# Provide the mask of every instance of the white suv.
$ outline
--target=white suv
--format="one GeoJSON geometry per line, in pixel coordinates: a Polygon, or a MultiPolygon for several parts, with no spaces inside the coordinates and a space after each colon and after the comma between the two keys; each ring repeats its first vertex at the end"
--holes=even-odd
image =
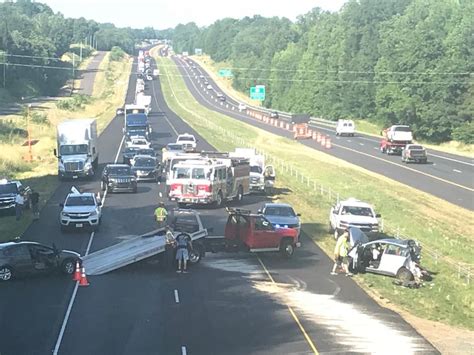
{"type": "Polygon", "coordinates": [[[87,192],[81,193],[73,187],[67,196],[65,202],[61,204],[62,210],[60,213],[60,223],[61,231],[65,231],[69,229],[77,229],[90,228],[95,231],[98,230],[101,220],[101,200],[93,193],[87,192]]]}
{"type": "Polygon", "coordinates": [[[357,227],[366,233],[374,233],[379,232],[379,223],[378,219],[382,216],[376,213],[371,205],[353,198],[351,198],[344,201],[341,201],[331,208],[329,217],[330,231],[334,231],[335,238],[337,238],[339,232],[348,227],[357,227]]]}
{"type": "Polygon", "coordinates": [[[336,131],[336,135],[342,136],[343,135],[354,136],[355,130],[355,125],[353,121],[351,120],[345,120],[341,119],[337,121],[336,131]]]}

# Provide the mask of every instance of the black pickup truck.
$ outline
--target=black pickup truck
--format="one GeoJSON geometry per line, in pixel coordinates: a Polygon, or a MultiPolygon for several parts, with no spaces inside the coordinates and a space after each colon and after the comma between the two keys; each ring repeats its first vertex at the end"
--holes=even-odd
{"type": "Polygon", "coordinates": [[[14,211],[15,207],[15,199],[18,194],[22,195],[24,199],[24,207],[29,208],[31,203],[30,200],[31,191],[30,187],[22,185],[21,181],[14,180],[0,179],[0,211],[14,211]]]}

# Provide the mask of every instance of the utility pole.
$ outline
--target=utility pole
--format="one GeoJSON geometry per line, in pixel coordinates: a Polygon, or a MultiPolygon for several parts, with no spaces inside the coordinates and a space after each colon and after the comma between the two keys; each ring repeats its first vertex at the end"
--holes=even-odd
{"type": "Polygon", "coordinates": [[[82,47],[83,45],[81,40],[80,47],[80,62],[82,62],[82,47]]]}
{"type": "Polygon", "coordinates": [[[29,122],[30,114],[31,104],[28,104],[27,107],[27,122],[28,148],[28,152],[27,161],[31,163],[33,159],[32,155],[32,151],[31,138],[29,122]]]}
{"type": "Polygon", "coordinates": [[[75,56],[73,52],[72,53],[72,84],[71,95],[73,95],[74,89],[75,72],[75,56]]]}

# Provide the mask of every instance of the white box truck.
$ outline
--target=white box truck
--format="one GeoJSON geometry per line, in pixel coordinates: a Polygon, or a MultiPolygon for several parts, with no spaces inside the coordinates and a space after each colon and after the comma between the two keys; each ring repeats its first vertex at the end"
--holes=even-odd
{"type": "Polygon", "coordinates": [[[57,127],[57,149],[54,149],[54,153],[58,160],[58,177],[61,179],[66,178],[93,177],[98,167],[99,152],[98,151],[98,143],[97,124],[95,119],[73,119],[61,122],[57,127]]]}

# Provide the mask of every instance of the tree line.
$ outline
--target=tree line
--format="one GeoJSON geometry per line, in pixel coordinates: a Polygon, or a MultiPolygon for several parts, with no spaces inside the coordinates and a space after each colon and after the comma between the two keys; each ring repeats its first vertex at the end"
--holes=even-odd
{"type": "Polygon", "coordinates": [[[86,57],[93,49],[102,50],[111,50],[114,45],[129,53],[133,53],[135,44],[147,38],[156,38],[156,33],[154,29],[149,27],[144,29],[118,28],[111,24],[106,23],[102,24],[82,18],[66,18],[60,13],[55,13],[50,7],[45,4],[28,0],[19,0],[14,2],[8,1],[0,3],[0,88],[4,88],[11,94],[16,97],[35,95],[55,95],[58,90],[72,75],[72,65],[71,61],[58,60],[66,53],[73,53],[78,56],[81,50],[78,44],[83,42],[82,54],[86,57]]]}
{"type": "Polygon", "coordinates": [[[265,106],[292,112],[302,112],[334,120],[342,118],[365,119],[382,125],[407,124],[411,126],[417,137],[434,142],[441,142],[453,139],[474,144],[474,130],[472,119],[474,110],[473,95],[474,38],[473,34],[474,3],[470,0],[350,0],[337,12],[329,12],[316,8],[306,14],[299,16],[295,22],[282,18],[247,17],[239,20],[228,18],[217,21],[210,26],[199,28],[195,23],[181,24],[163,34],[171,36],[175,51],[193,53],[195,48],[202,48],[214,61],[227,63],[234,73],[233,85],[237,90],[246,91],[255,84],[265,84],[267,91],[265,106]]]}

